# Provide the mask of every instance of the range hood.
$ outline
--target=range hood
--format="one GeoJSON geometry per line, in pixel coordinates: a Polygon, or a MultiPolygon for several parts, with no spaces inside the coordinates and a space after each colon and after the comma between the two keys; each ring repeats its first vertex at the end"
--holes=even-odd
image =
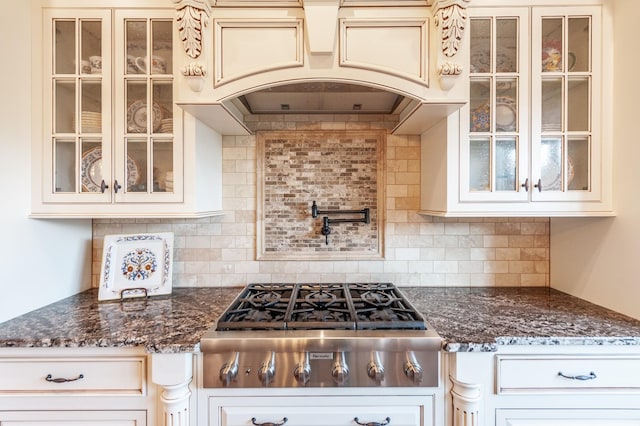
{"type": "Polygon", "coordinates": [[[420,134],[467,103],[468,95],[461,78],[463,67],[454,58],[461,46],[468,0],[436,0],[433,5],[428,0],[280,0],[204,1],[174,0],[178,14],[178,23],[185,52],[182,83],[175,103],[221,134],[251,134],[244,117],[267,114],[373,114],[396,115],[398,124],[392,132],[398,134],[420,134]],[[210,35],[205,27],[213,29],[210,35]]]}

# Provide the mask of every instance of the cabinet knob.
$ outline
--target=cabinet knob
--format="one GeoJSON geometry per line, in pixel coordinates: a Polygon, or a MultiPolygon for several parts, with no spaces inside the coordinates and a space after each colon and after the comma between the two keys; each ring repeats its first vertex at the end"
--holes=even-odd
{"type": "Polygon", "coordinates": [[[541,179],[538,179],[538,183],[533,186],[538,189],[539,192],[542,192],[542,184],[541,179]]]}
{"type": "Polygon", "coordinates": [[[104,180],[105,179],[102,179],[100,187],[101,193],[104,193],[106,189],[110,188],[109,187],[104,180]]]}
{"type": "Polygon", "coordinates": [[[122,187],[118,182],[116,179],[114,182],[114,189],[115,193],[119,193],[118,192],[122,187]]]}
{"type": "Polygon", "coordinates": [[[525,192],[528,192],[529,190],[529,180],[527,177],[525,181],[521,186],[525,189],[525,192]]]}

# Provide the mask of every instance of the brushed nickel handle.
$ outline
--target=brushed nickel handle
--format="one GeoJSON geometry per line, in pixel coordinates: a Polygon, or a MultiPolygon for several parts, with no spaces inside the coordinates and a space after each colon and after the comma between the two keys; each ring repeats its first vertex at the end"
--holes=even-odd
{"type": "Polygon", "coordinates": [[[525,192],[528,192],[529,190],[529,180],[527,177],[525,181],[521,186],[525,189],[525,192]]]}
{"type": "Polygon", "coordinates": [[[567,375],[559,371],[557,375],[567,379],[574,380],[578,380],[583,381],[596,379],[597,377],[595,373],[591,372],[587,375],[567,375]]]}
{"type": "Polygon", "coordinates": [[[110,188],[109,187],[106,183],[104,179],[102,179],[100,187],[101,193],[104,193],[106,189],[110,188]]]}
{"type": "Polygon", "coordinates": [[[84,374],[80,374],[75,378],[70,379],[64,378],[54,378],[53,379],[52,374],[48,374],[44,379],[48,382],[59,383],[63,383],[76,381],[84,378],[84,374]]]}
{"type": "Polygon", "coordinates": [[[285,424],[288,420],[288,418],[284,416],[280,422],[267,422],[257,423],[257,421],[255,417],[254,416],[251,420],[252,424],[258,426],[281,426],[285,424]]]}
{"type": "Polygon", "coordinates": [[[386,417],[383,422],[360,422],[358,418],[359,417],[354,417],[353,421],[359,425],[364,426],[384,426],[389,424],[391,419],[389,418],[391,417],[386,417]]]}
{"type": "Polygon", "coordinates": [[[538,183],[533,186],[538,189],[539,192],[542,192],[542,184],[541,179],[538,179],[538,183]]]}

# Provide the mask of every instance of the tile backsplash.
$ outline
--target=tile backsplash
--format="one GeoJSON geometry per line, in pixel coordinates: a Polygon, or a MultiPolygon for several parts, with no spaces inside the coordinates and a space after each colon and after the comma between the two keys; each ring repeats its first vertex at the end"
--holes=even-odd
{"type": "MultiPolygon", "coordinates": [[[[108,234],[171,231],[175,234],[174,270],[173,285],[177,287],[206,286],[236,286],[254,282],[326,282],[387,281],[402,286],[549,286],[549,218],[442,218],[419,215],[420,179],[420,136],[387,135],[385,154],[386,181],[385,199],[384,260],[256,260],[257,187],[256,182],[256,136],[224,136],[223,141],[223,202],[224,216],[196,219],[98,219],[93,221],[93,285],[98,286],[101,263],[103,236],[108,234]]],[[[298,132],[325,130],[340,131],[389,130],[397,120],[396,116],[376,115],[273,115],[248,117],[247,122],[254,130],[284,130],[298,132]]]]}

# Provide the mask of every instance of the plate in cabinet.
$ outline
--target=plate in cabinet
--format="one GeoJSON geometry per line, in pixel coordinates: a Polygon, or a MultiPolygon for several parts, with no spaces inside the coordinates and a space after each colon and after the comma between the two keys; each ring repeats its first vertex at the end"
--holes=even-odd
{"type": "Polygon", "coordinates": [[[118,235],[107,235],[104,239],[103,255],[98,298],[102,300],[108,300],[171,294],[172,287],[173,233],[149,233],[118,235]]]}
{"type": "MultiPolygon", "coordinates": [[[[81,165],[81,179],[83,192],[100,192],[103,178],[102,169],[102,152],[100,146],[89,150],[83,155],[81,165]]],[[[136,185],[139,177],[138,167],[135,161],[129,156],[127,156],[127,188],[136,185]]]]}
{"type": "MultiPolygon", "coordinates": [[[[131,133],[146,133],[148,120],[151,118],[149,114],[146,101],[142,100],[137,100],[131,104],[127,110],[127,130],[131,133]]],[[[153,131],[155,132],[159,129],[163,115],[162,109],[158,104],[154,102],[152,108],[152,115],[153,113],[152,121],[153,131]]]]}

